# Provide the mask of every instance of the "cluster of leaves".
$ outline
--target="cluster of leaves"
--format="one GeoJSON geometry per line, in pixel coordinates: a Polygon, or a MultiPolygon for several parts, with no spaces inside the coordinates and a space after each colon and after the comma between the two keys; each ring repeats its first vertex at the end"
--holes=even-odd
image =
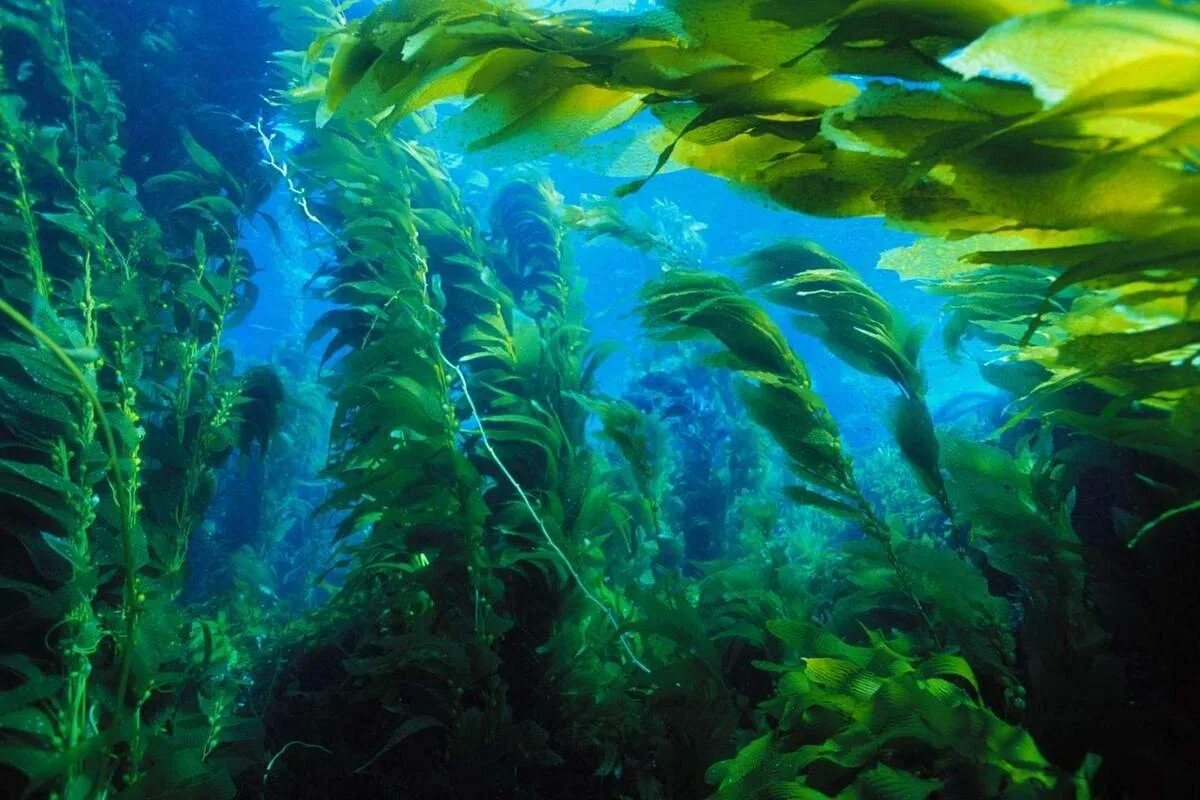
{"type": "MultiPolygon", "coordinates": [[[[739,497],[745,557],[685,576],[661,560],[661,509],[670,467],[654,439],[661,420],[593,391],[603,352],[589,347],[565,225],[669,254],[674,244],[609,214],[566,210],[550,182],[528,174],[501,188],[481,232],[434,152],[377,130],[401,120],[418,134],[429,119],[409,114],[444,97],[476,98],[445,127],[509,154],[569,150],[648,107],[659,120],[657,172],[675,158],[756,188],[797,209],[829,214],[879,213],[942,237],[890,258],[956,266],[951,338],[977,332],[1034,368],[1030,413],[1119,442],[1164,419],[1186,428],[1192,416],[1191,229],[1179,220],[1193,205],[1194,48],[1163,27],[1195,25],[1188,11],[1059,8],[1054,0],[931,4],[669,1],[668,12],[627,18],[541,14],[483,0],[392,2],[351,25],[329,0],[272,0],[273,17],[296,50],[279,56],[300,148],[264,155],[319,236],[325,262],[312,281],[330,307],[313,328],[334,409],[326,473],[336,484],[319,509],[336,518],[338,588],[329,605],[298,620],[262,660],[246,660],[270,620],[252,600],[275,580],[263,560],[282,527],[229,557],[235,600],[202,612],[177,604],[190,544],[212,501],[218,468],[236,447],[295,460],[278,377],[262,369],[235,376],[225,334],[253,302],[252,266],[237,237],[257,192],[185,129],[173,171],[138,183],[121,170],[122,110],[98,66],[71,54],[63,5],[15,0],[2,14],[1,284],[6,299],[0,356],[0,488],[6,504],[2,597],[22,598],[0,688],[0,756],[33,791],[50,784],[61,796],[230,796],[239,772],[245,793],[324,795],[700,797],[712,783],[719,797],[1087,796],[1087,770],[1072,785],[1016,723],[1055,743],[1054,762],[1075,765],[1083,753],[1062,747],[1064,723],[1112,673],[1090,598],[1061,454],[1050,437],[1012,449],[951,442],[945,479],[916,357],[920,337],[848,267],[809,243],[787,242],[748,256],[749,289],[802,314],[797,324],[854,367],[899,387],[896,440],[927,492],[975,535],[953,551],[927,533],[906,538],[874,508],[829,412],[779,326],[739,283],[716,273],[671,269],[642,291],[641,317],[659,339],[719,342],[701,363],[733,375],[739,400],[786,453],[792,501],[853,525],[834,556],[822,540],[797,564],[771,535],[783,515],[753,508],[776,500],[752,464],[716,484],[723,490],[758,481],[761,497],[739,497]],[[1064,75],[1038,50],[1049,43],[1073,53],[1110,36],[1129,57],[1101,65],[1083,52],[1064,75]],[[29,57],[44,74],[34,104],[11,74],[29,57]],[[593,414],[624,465],[613,466],[588,439],[593,414]],[[1082,413],[1077,391],[1107,399],[1100,427],[1082,413]]],[[[1189,437],[1139,442],[1138,449],[1192,468],[1189,437]]],[[[307,512],[273,507],[281,525],[307,512]]]]}
{"type": "Polygon", "coordinates": [[[923,646],[940,648],[947,637],[976,656],[981,649],[1001,665],[1012,644],[998,653],[991,650],[995,640],[1005,645],[1005,604],[990,596],[982,579],[958,556],[929,545],[900,541],[864,498],[829,412],[811,389],[806,370],[769,316],[731,280],[715,274],[674,271],[645,287],[641,312],[646,323],[666,338],[705,336],[719,340],[726,350],[708,357],[708,362],[735,369],[751,380],[740,393],[752,417],[770,432],[788,456],[790,469],[809,485],[784,489],[792,499],[853,521],[869,537],[863,543],[842,546],[848,568],[842,598],[829,613],[831,626],[851,629],[861,620],[911,618],[905,627],[923,629],[923,646]],[[971,640],[978,635],[985,638],[978,646],[971,640]]]}
{"type": "Polygon", "coordinates": [[[1061,796],[1070,797],[1074,787],[1047,762],[1028,733],[1003,721],[979,702],[979,687],[967,661],[953,654],[916,655],[903,635],[890,639],[868,630],[869,646],[854,646],[810,624],[778,619],[767,626],[786,645],[787,663],[759,663],[762,668],[780,673],[777,694],[763,706],[773,722],[772,730],[743,747],[735,758],[713,765],[710,780],[719,784],[715,798],[795,797],[807,799],[925,798],[932,795],[990,797],[1050,796],[1047,791],[1063,783],[1061,796]]]}
{"type": "MultiPolygon", "coordinates": [[[[588,350],[569,261],[562,252],[561,208],[551,185],[537,178],[515,180],[497,193],[486,237],[479,230],[434,153],[397,139],[376,136],[368,126],[337,122],[318,129],[298,115],[307,143],[288,158],[306,209],[323,230],[328,262],[313,281],[333,307],[314,326],[310,339],[323,340],[335,412],[327,474],[337,482],[324,507],[337,513],[347,575],[329,606],[294,626],[289,662],[271,684],[281,692],[264,697],[269,740],[297,739],[330,745],[328,759],[311,764],[281,760],[268,775],[271,792],[287,792],[299,781],[334,781],[369,792],[402,785],[417,793],[466,792],[489,796],[569,783],[580,760],[563,761],[562,751],[596,743],[548,735],[563,722],[541,647],[552,638],[566,602],[586,641],[620,671],[613,613],[621,613],[620,599],[600,585],[606,542],[612,536],[635,548],[630,513],[608,497],[606,467],[592,456],[584,440],[592,377],[601,355],[588,350]],[[287,687],[314,681],[320,689],[297,694],[287,687]]],[[[329,66],[296,53],[280,59],[291,80],[329,66]]],[[[291,19],[292,4],[280,4],[276,16],[285,28],[304,28],[312,19],[291,19]]]]}
{"type": "Polygon", "coordinates": [[[640,313],[646,326],[665,340],[702,337],[716,338],[726,350],[709,358],[712,363],[734,369],[750,379],[739,391],[753,419],[768,429],[787,454],[791,470],[813,488],[794,486],[787,490],[794,499],[858,521],[874,536],[887,538],[886,528],[873,516],[854,479],[852,465],[842,450],[838,430],[826,406],[812,390],[808,372],[775,323],[734,281],[717,273],[678,271],[669,272],[643,289],[640,313]]]}
{"type": "MultiPolygon", "coordinates": [[[[785,0],[671,0],[655,12],[626,16],[579,12],[556,14],[477,0],[452,5],[392,2],[325,38],[336,45],[333,72],[305,89],[323,99],[318,121],[337,115],[363,116],[385,126],[440,100],[464,98],[470,103],[440,126],[475,148],[515,156],[580,151],[599,133],[625,133],[612,171],[651,174],[675,162],[719,175],[799,211],[830,216],[879,215],[929,237],[884,257],[883,264],[949,298],[945,339],[953,349],[968,335],[990,347],[981,373],[1021,401],[1002,435],[1035,418],[1059,429],[1051,459],[1077,460],[1079,486],[1107,463],[1146,477],[1114,532],[1138,545],[1168,539],[1184,553],[1192,546],[1177,534],[1195,519],[1197,447],[1196,293],[1197,70],[1200,23],[1191,4],[1073,4],[1060,0],[932,4],[833,2],[800,9],[785,0]],[[657,128],[625,126],[642,109],[656,117],[657,128]]],[[[897,378],[906,402],[896,422],[902,448],[917,463],[937,464],[925,408],[912,402],[917,385],[905,374],[906,338],[876,336],[868,369],[897,378]]],[[[745,372],[780,368],[769,333],[738,342],[715,330],[745,372]]],[[[763,405],[779,391],[759,392],[756,415],[788,430],[819,431],[801,401],[763,405]]],[[[997,589],[1031,593],[1040,580],[1030,573],[1015,579],[980,546],[961,549],[997,589]]],[[[1109,554],[1105,567],[1131,579],[1142,570],[1184,581],[1182,572],[1147,552],[1134,564],[1109,554]]],[[[682,296],[694,291],[696,319],[735,307],[725,287],[677,287],[682,296]]],[[[825,485],[808,502],[846,502],[845,470],[830,455],[825,485]]],[[[1057,590],[1074,597],[1085,563],[1079,559],[1055,582],[1057,590]]],[[[942,501],[956,495],[940,472],[924,469],[926,487],[942,501]]],[[[820,332],[835,349],[846,343],[846,330],[821,317],[820,332]]],[[[840,274],[835,295],[853,308],[865,297],[840,274]]],[[[1077,549],[1072,534],[1041,551],[1063,555],[1077,549]]],[[[1132,785],[1147,769],[1126,766],[1117,781],[1132,785]]],[[[856,308],[860,321],[882,322],[870,304],[856,308]]],[[[956,509],[956,523],[965,532],[973,514],[956,509]]]]}

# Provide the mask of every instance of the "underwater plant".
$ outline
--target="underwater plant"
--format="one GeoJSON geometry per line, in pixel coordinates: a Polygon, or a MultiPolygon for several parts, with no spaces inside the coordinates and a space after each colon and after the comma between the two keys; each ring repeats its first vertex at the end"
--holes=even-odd
{"type": "Polygon", "coordinates": [[[1192,796],[1196,704],[1194,639],[1200,337],[1196,319],[1200,18],[1189,2],[668,0],[604,5],[466,0],[171,0],[5,0],[0,11],[0,742],[0,795],[61,798],[122,797],[805,798],[1192,796]],[[827,217],[876,216],[921,238],[882,254],[878,264],[940,299],[943,364],[900,310],[912,307],[797,231],[842,248],[828,228],[765,216],[705,228],[678,193],[681,170],[705,172],[781,209],[827,217]],[[641,334],[584,303],[591,287],[636,300],[641,334]],[[1000,390],[929,403],[975,372],[1000,390]],[[794,332],[833,355],[800,359],[794,332]]]}
{"type": "Polygon", "coordinates": [[[237,445],[243,381],[235,372],[225,333],[254,302],[253,265],[238,244],[238,224],[253,208],[235,176],[185,130],[179,131],[183,159],[167,179],[135,182],[124,170],[120,141],[125,118],[121,100],[95,58],[71,33],[90,19],[64,3],[14,3],[0,12],[0,49],[5,54],[0,111],[4,158],[0,173],[3,221],[3,433],[5,653],[1,758],[5,785],[18,793],[74,797],[171,793],[177,796],[233,796],[232,774],[244,766],[236,752],[253,752],[256,721],[234,717],[236,651],[213,652],[206,619],[179,606],[189,541],[210,507],[216,470],[237,445]],[[170,183],[177,201],[158,215],[147,212],[140,197],[170,183]],[[34,85],[10,71],[13,57],[30,59],[20,69],[40,76],[34,85]]]}
{"type": "Polygon", "coordinates": [[[946,653],[923,658],[913,654],[903,636],[891,640],[871,630],[869,646],[854,646],[809,624],[780,620],[769,624],[772,634],[786,643],[788,662],[759,666],[781,673],[777,694],[764,706],[776,724],[771,731],[742,748],[735,758],[715,764],[710,771],[717,798],[787,797],[822,798],[928,797],[937,793],[982,797],[1048,796],[1057,787],[1069,798],[1078,786],[1049,765],[1029,734],[1001,720],[977,701],[979,690],[971,669],[961,657],[946,653]]]}
{"type": "MultiPolygon", "coordinates": [[[[981,360],[981,375],[1016,396],[1015,412],[1000,435],[1027,424],[1052,426],[1063,459],[1104,452],[1097,463],[1131,465],[1148,479],[1114,514],[1129,520],[1103,525],[1140,549],[1158,533],[1182,553],[1191,547],[1176,534],[1195,514],[1196,335],[1193,329],[1196,196],[1196,76],[1200,23],[1191,4],[1024,2],[928,4],[828,3],[799,12],[790,3],[671,0],[661,10],[625,16],[574,11],[557,14],[483,1],[436,9],[419,3],[391,3],[329,34],[337,69],[307,89],[323,98],[317,119],[367,116],[383,129],[440,100],[466,99],[466,109],[447,118],[442,128],[468,147],[517,158],[553,152],[603,157],[604,149],[588,147],[598,134],[625,135],[613,173],[641,175],[623,191],[633,191],[673,163],[713,173],[799,211],[826,216],[879,215],[926,238],[884,256],[880,264],[949,298],[945,340],[953,347],[970,335],[991,348],[981,360]]],[[[1090,571],[1116,570],[1130,581],[1142,569],[1182,578],[1149,550],[1133,557],[1110,553],[1090,571]]],[[[897,433],[930,430],[911,401],[900,411],[897,433]]],[[[929,435],[901,442],[930,464],[929,435]]],[[[1136,768],[1113,780],[1136,785],[1136,768]]],[[[937,474],[923,471],[934,492],[937,474]]],[[[955,518],[962,534],[972,523],[955,518]]]]}
{"type": "Polygon", "coordinates": [[[658,168],[673,160],[753,188],[798,211],[833,216],[880,214],[932,237],[890,260],[908,277],[954,281],[945,290],[967,295],[1000,276],[1051,278],[1018,318],[1002,319],[1012,362],[1037,364],[1045,371],[1023,393],[1056,423],[1194,464],[1196,447],[1186,425],[1195,375],[1186,364],[1196,342],[1185,301],[1195,282],[1186,265],[1194,260],[1195,82],[1200,22],[1187,4],[1074,6],[1059,1],[941,4],[935,14],[922,6],[833,3],[799,16],[784,2],[725,4],[709,0],[673,0],[665,14],[619,17],[573,12],[556,16],[480,1],[440,10],[420,3],[391,3],[334,33],[336,70],[310,90],[324,96],[319,120],[336,113],[381,117],[384,126],[436,101],[464,95],[472,104],[451,122],[471,146],[524,154],[581,149],[590,136],[619,127],[646,108],[661,126],[642,138],[659,149],[658,168]],[[1071,390],[1081,385],[1104,394],[1113,404],[1105,417],[1071,404],[1071,390]],[[838,76],[862,75],[862,86],[838,76]]]}
{"type": "Polygon", "coordinates": [[[939,463],[939,447],[932,419],[925,400],[925,380],[916,363],[923,338],[922,332],[905,323],[896,311],[844,263],[813,242],[795,240],[777,243],[749,254],[742,259],[747,289],[757,290],[773,302],[803,313],[792,320],[799,329],[820,339],[830,351],[858,370],[891,380],[903,393],[893,404],[889,425],[900,449],[925,491],[935,500],[950,521],[954,521],[939,463]]]}

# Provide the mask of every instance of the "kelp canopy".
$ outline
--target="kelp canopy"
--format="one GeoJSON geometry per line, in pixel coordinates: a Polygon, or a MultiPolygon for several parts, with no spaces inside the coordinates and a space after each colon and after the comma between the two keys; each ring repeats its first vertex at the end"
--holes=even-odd
{"type": "Polygon", "coordinates": [[[1195,796],[1197,582],[1200,440],[1200,13],[1193,3],[1076,4],[1044,0],[668,0],[639,13],[560,12],[486,0],[390,0],[365,10],[331,0],[175,0],[137,17],[139,0],[9,0],[0,7],[0,560],[0,792],[14,797],[125,798],[335,797],[890,800],[1195,796]],[[1004,392],[965,394],[930,357],[925,325],[854,257],[789,233],[710,259],[705,222],[663,197],[639,216],[628,198],[690,168],[798,214],[881,217],[915,237],[877,263],[940,297],[942,347],[1004,392]],[[601,377],[613,352],[584,280],[617,284],[638,324],[620,386],[601,377]],[[591,266],[577,245],[602,239],[651,265],[651,277],[591,266]],[[259,296],[290,311],[286,331],[247,325],[259,296]],[[624,182],[611,197],[565,188],[587,168],[624,182]],[[280,334],[269,364],[246,356],[247,343],[280,334]],[[849,433],[864,416],[879,430],[864,448],[849,433]],[[217,37],[240,19],[253,35],[217,37]]]}
{"type": "Polygon", "coordinates": [[[657,125],[610,161],[617,172],[637,163],[637,148],[656,148],[659,168],[673,162],[714,173],[804,213],[832,216],[878,215],[930,238],[884,257],[881,265],[951,296],[956,335],[973,334],[998,345],[1005,359],[990,374],[1056,422],[1173,460],[1189,470],[1200,462],[1198,332],[1195,303],[1200,232],[1200,17],[1190,5],[1087,7],[1048,0],[961,2],[825,2],[668,0],[664,10],[632,17],[577,13],[556,15],[489,2],[394,2],[314,45],[337,45],[331,67],[298,92],[320,95],[319,121],[335,113],[371,118],[385,126],[437,101],[466,97],[470,105],[443,123],[475,148],[498,148],[509,154],[580,153],[591,138],[650,113],[657,125]]]}

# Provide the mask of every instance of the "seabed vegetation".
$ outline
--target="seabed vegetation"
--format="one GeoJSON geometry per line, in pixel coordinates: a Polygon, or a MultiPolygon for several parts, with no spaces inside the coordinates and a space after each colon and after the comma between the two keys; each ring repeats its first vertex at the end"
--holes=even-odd
{"type": "Polygon", "coordinates": [[[489,0],[171,0],[2,0],[0,21],[0,796],[18,798],[606,798],[636,800],[870,800],[1196,797],[1200,698],[1200,9],[1195,2],[1075,3],[1057,0],[664,0],[615,11],[489,0]],[[683,172],[789,214],[789,234],[749,242],[753,218],[704,219],[656,190],[683,172]],[[876,218],[909,238],[861,264],[840,241],[802,236],[811,218],[876,218]],[[631,312],[620,328],[588,301],[594,284],[612,284],[631,312]],[[926,292],[924,312],[890,295],[880,270],[926,292]],[[851,411],[877,428],[868,448],[845,425],[851,411]],[[635,276],[617,262],[653,264],[635,276]]]}

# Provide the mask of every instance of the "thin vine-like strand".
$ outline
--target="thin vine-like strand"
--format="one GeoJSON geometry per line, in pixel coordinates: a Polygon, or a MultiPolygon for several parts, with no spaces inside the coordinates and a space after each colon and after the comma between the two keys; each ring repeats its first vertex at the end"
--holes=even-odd
{"type": "Polygon", "coordinates": [[[265,785],[276,760],[280,758],[284,753],[294,745],[298,745],[307,748],[320,750],[328,754],[333,755],[331,750],[323,746],[309,743],[299,740],[293,740],[288,742],[268,761],[263,774],[263,784],[265,785]]]}
{"type": "Polygon", "coordinates": [[[492,445],[472,397],[466,377],[461,368],[442,354],[442,359],[457,375],[474,420],[478,428],[482,442],[489,455],[499,469],[518,494],[529,514],[538,527],[544,539],[563,564],[585,597],[595,605],[609,621],[618,634],[618,639],[632,662],[639,669],[647,673],[652,672],[636,655],[626,638],[626,634],[620,631],[620,624],[611,609],[590,591],[568,557],[553,539],[540,516],[523,488],[502,461],[492,445]]]}

